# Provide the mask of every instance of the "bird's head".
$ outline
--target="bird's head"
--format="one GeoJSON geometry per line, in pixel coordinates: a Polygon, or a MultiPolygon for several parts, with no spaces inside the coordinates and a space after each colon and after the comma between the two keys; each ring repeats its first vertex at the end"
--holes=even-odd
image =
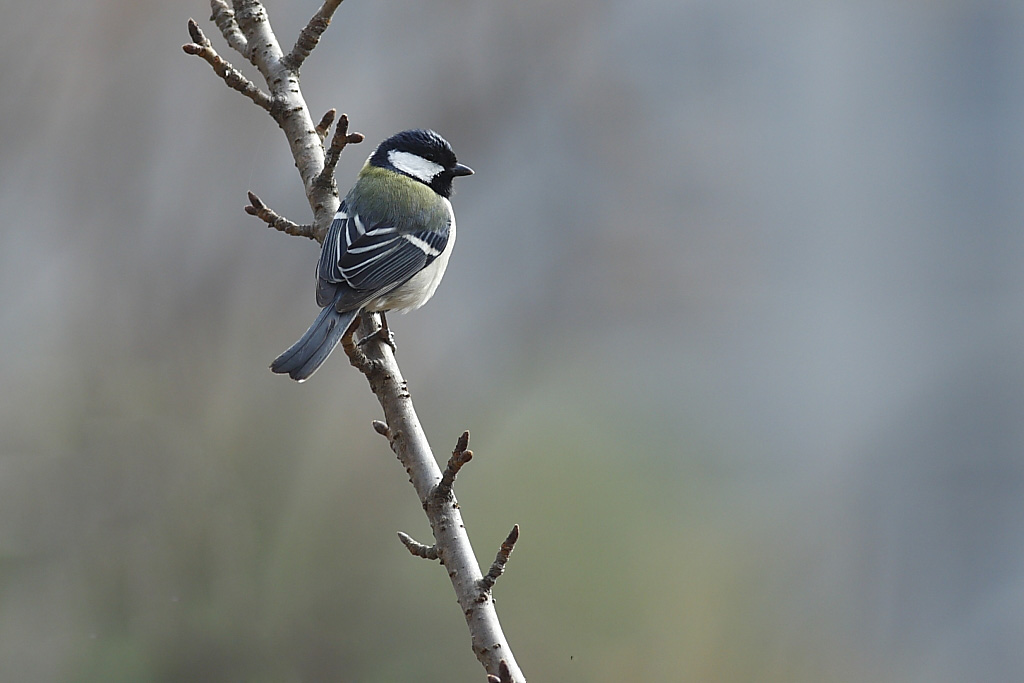
{"type": "Polygon", "coordinates": [[[450,144],[434,131],[423,129],[413,129],[397,133],[380,143],[368,160],[370,165],[395,171],[427,185],[443,197],[450,197],[454,177],[474,174],[472,169],[458,162],[450,144]]]}

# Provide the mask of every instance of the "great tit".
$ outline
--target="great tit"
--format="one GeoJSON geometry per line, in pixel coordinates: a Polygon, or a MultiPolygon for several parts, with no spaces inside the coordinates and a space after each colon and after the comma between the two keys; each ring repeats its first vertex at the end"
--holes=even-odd
{"type": "Polygon", "coordinates": [[[324,240],[316,272],[316,301],[323,309],[303,336],[270,364],[271,370],[301,382],[309,378],[328,357],[360,312],[408,311],[422,306],[433,295],[445,271],[456,236],[456,221],[450,200],[453,178],[473,174],[474,170],[458,162],[448,142],[432,130],[415,129],[400,132],[381,142],[365,163],[355,183],[341,203],[324,240]]]}

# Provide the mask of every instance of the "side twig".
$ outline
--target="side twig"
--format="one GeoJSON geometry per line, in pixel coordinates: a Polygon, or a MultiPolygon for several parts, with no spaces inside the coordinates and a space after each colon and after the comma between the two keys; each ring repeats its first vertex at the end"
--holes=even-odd
{"type": "Polygon", "coordinates": [[[297,224],[278,214],[273,210],[265,205],[259,197],[250,191],[248,195],[250,205],[245,207],[246,213],[257,217],[267,223],[268,227],[292,235],[304,237],[319,241],[323,240],[316,233],[312,224],[297,224]]]}
{"type": "Polygon", "coordinates": [[[320,121],[315,128],[316,132],[322,143],[328,134],[331,126],[333,123],[337,113],[337,109],[331,108],[325,113],[320,121]]]}
{"type": "Polygon", "coordinates": [[[335,189],[334,172],[341,153],[348,144],[358,144],[364,140],[363,134],[357,132],[353,133],[348,133],[349,121],[347,114],[342,113],[339,119],[331,144],[326,153],[324,167],[320,174],[315,178],[314,183],[320,186],[328,186],[335,189]]]}
{"type": "Polygon", "coordinates": [[[456,478],[461,468],[473,458],[473,452],[468,449],[469,432],[465,431],[459,439],[442,475],[441,480],[432,495],[438,498],[445,499],[452,496],[452,489],[456,478]]]}
{"type": "Polygon", "coordinates": [[[295,45],[292,50],[284,59],[287,66],[296,71],[300,69],[304,61],[316,46],[321,36],[329,26],[332,16],[343,0],[327,0],[310,20],[306,27],[301,30],[295,45]]]}
{"type": "Polygon", "coordinates": [[[250,59],[248,41],[241,31],[235,19],[234,10],[225,2],[221,0],[211,0],[211,19],[218,27],[229,46],[248,59],[250,59]]]}
{"type": "Polygon", "coordinates": [[[412,539],[409,535],[399,531],[398,535],[401,541],[406,547],[412,555],[425,559],[432,560],[438,560],[439,556],[436,545],[427,546],[412,539]]]}
{"type": "Polygon", "coordinates": [[[481,579],[481,587],[484,592],[489,592],[493,587],[498,578],[503,574],[505,566],[508,561],[515,544],[519,537],[519,525],[515,524],[505,540],[502,544],[487,574],[481,579]]]}
{"type": "Polygon", "coordinates": [[[188,54],[198,56],[205,60],[225,82],[230,87],[248,97],[256,104],[269,112],[272,107],[272,98],[257,86],[216,52],[197,24],[193,19],[189,19],[188,28],[194,42],[185,44],[181,48],[188,54]]]}

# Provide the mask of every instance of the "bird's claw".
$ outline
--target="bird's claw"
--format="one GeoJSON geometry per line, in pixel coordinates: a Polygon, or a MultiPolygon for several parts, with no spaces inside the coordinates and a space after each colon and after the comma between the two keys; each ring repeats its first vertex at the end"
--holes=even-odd
{"type": "Polygon", "coordinates": [[[393,353],[397,352],[396,342],[393,334],[385,324],[372,333],[361,339],[357,343],[360,348],[370,342],[376,340],[391,347],[393,353]]]}

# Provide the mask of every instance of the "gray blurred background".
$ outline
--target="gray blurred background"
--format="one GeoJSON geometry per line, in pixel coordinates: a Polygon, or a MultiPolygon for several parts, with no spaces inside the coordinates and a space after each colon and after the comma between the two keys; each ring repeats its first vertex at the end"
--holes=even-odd
{"type": "MultiPolygon", "coordinates": [[[[436,2],[348,0],[304,69],[302,85],[315,117],[336,106],[369,141],[343,153],[338,175],[347,186],[375,142],[403,127],[433,126],[478,173],[456,185],[460,238],[445,282],[427,308],[393,320],[401,362],[434,449],[443,456],[469,428],[477,456],[457,488],[479,556],[487,563],[515,521],[524,534],[496,596],[516,657],[534,681],[1007,681],[1024,679],[1024,3],[1015,1],[859,2],[444,0],[436,2]]],[[[482,681],[444,571],[407,555],[394,531],[430,536],[406,476],[370,423],[380,412],[362,377],[340,356],[303,386],[271,374],[266,365],[312,322],[315,243],[273,232],[242,212],[248,189],[300,223],[310,215],[282,135],[269,118],[180,49],[194,15],[227,59],[253,73],[210,25],[206,3],[108,0],[5,3],[0,24],[0,666],[3,681],[482,681]]],[[[287,47],[318,4],[308,0],[269,0],[274,29],[287,47]]]]}

